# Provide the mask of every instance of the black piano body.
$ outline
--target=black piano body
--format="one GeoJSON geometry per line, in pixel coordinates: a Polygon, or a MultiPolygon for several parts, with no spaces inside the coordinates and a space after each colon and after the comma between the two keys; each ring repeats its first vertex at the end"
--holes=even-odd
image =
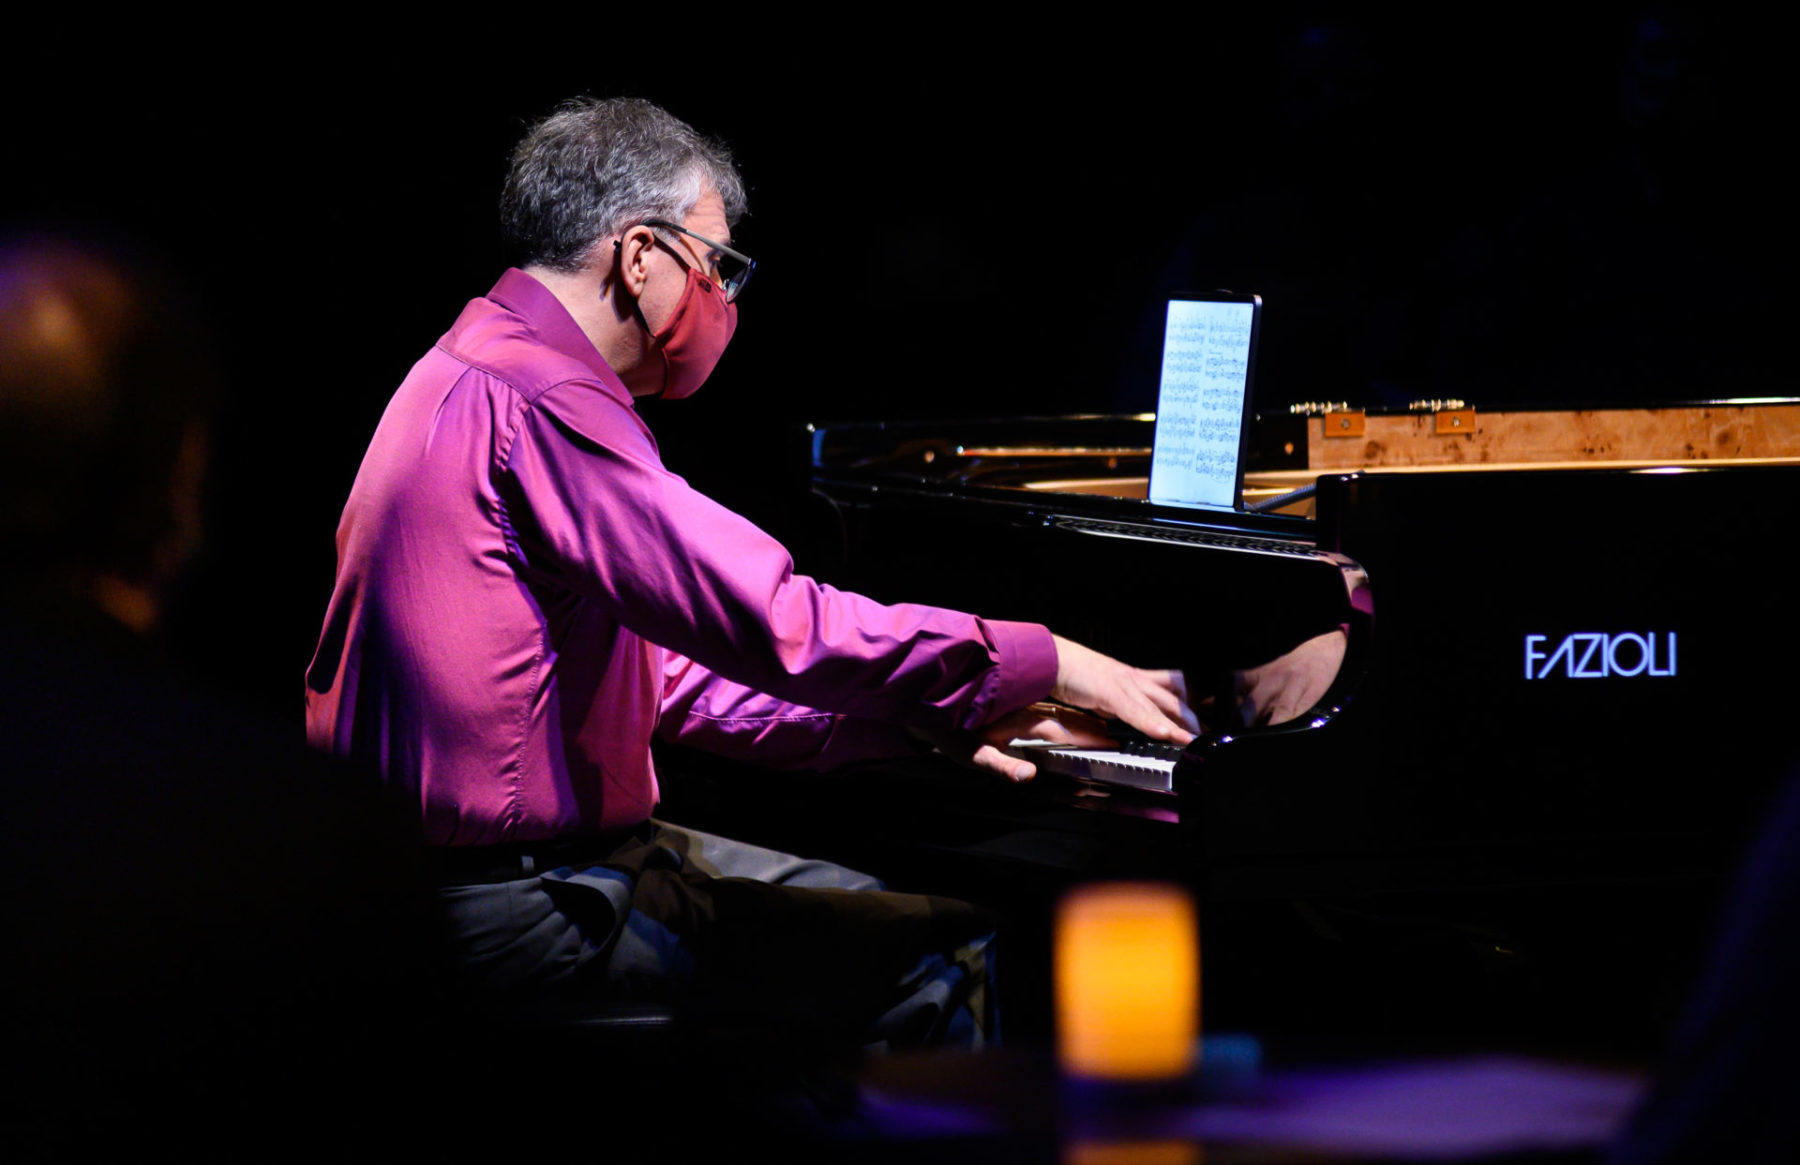
{"type": "Polygon", "coordinates": [[[810,431],[814,492],[831,515],[835,581],[885,600],[922,601],[1033,621],[1137,664],[1184,668],[1198,689],[1332,627],[1348,627],[1352,645],[1337,682],[1315,711],[1280,727],[1207,734],[1182,756],[1170,796],[1062,787],[1064,803],[1165,821],[1181,866],[1169,875],[1302,894],[1310,886],[1387,888],[1500,885],[1647,877],[1726,868],[1774,785],[1800,757],[1788,725],[1800,640],[1781,557],[1800,498],[1800,465],[1715,461],[1500,470],[1340,471],[1319,475],[1312,514],[1208,514],[1153,505],[1141,497],[1152,421],[1144,416],[817,426],[810,431]]]}

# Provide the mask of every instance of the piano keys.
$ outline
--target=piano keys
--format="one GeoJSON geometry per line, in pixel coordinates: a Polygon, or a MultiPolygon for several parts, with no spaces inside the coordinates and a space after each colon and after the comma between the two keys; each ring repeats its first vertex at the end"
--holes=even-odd
{"type": "Polygon", "coordinates": [[[1173,774],[1185,749],[1177,745],[1140,739],[1123,739],[1111,748],[1070,746],[1043,740],[1015,738],[1008,747],[1009,753],[1032,761],[1039,769],[1105,785],[1115,785],[1161,793],[1173,793],[1173,774]]]}

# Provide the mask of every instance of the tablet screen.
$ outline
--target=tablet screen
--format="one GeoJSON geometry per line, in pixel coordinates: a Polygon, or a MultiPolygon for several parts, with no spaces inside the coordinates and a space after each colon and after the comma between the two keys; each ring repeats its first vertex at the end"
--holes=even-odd
{"type": "Polygon", "coordinates": [[[1234,508],[1239,501],[1244,430],[1248,415],[1256,315],[1260,303],[1254,295],[1222,300],[1185,298],[1168,302],[1150,485],[1150,501],[1163,504],[1234,508]]]}

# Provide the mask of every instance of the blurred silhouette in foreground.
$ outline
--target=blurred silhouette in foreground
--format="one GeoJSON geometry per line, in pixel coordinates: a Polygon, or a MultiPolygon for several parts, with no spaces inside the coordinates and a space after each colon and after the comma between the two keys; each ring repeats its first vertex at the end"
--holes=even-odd
{"type": "Polygon", "coordinates": [[[220,382],[208,337],[175,282],[150,261],[62,238],[30,236],[0,241],[0,596],[19,615],[113,650],[141,654],[158,638],[172,590],[200,547],[202,485],[220,382]]]}
{"type": "Polygon", "coordinates": [[[4,782],[3,890],[13,921],[3,955],[14,1065],[25,1070],[9,1141],[52,1151],[178,1136],[181,1144],[261,1150],[335,1141],[354,1120],[412,1086],[428,1053],[427,1021],[442,1019],[437,938],[411,828],[367,780],[305,750],[289,729],[263,724],[172,676],[156,643],[170,596],[200,541],[201,483],[218,380],[202,334],[172,283],[146,263],[70,239],[0,238],[0,662],[0,769],[4,782]]]}

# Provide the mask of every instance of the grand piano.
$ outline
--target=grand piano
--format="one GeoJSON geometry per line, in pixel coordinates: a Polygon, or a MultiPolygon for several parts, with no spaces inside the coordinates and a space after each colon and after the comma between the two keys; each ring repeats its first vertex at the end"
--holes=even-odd
{"type": "Polygon", "coordinates": [[[1094,814],[1162,823],[1154,858],[1217,889],[1258,886],[1262,892],[1529,884],[1644,877],[1726,868],[1776,782],[1800,757],[1788,723],[1800,650],[1787,562],[1800,489],[1800,401],[1709,401],[1650,409],[1480,411],[1452,401],[1385,413],[1329,404],[1257,418],[1244,494],[1274,505],[1221,516],[1145,501],[1152,416],[1099,416],[935,423],[815,425],[809,430],[812,485],[831,530],[831,579],[882,599],[922,601],[1042,623],[1136,664],[1185,668],[1198,694],[1318,633],[1344,626],[1351,646],[1335,683],[1312,711],[1282,726],[1210,731],[1181,754],[1161,792],[1050,777],[1035,794],[1094,814]]]}

